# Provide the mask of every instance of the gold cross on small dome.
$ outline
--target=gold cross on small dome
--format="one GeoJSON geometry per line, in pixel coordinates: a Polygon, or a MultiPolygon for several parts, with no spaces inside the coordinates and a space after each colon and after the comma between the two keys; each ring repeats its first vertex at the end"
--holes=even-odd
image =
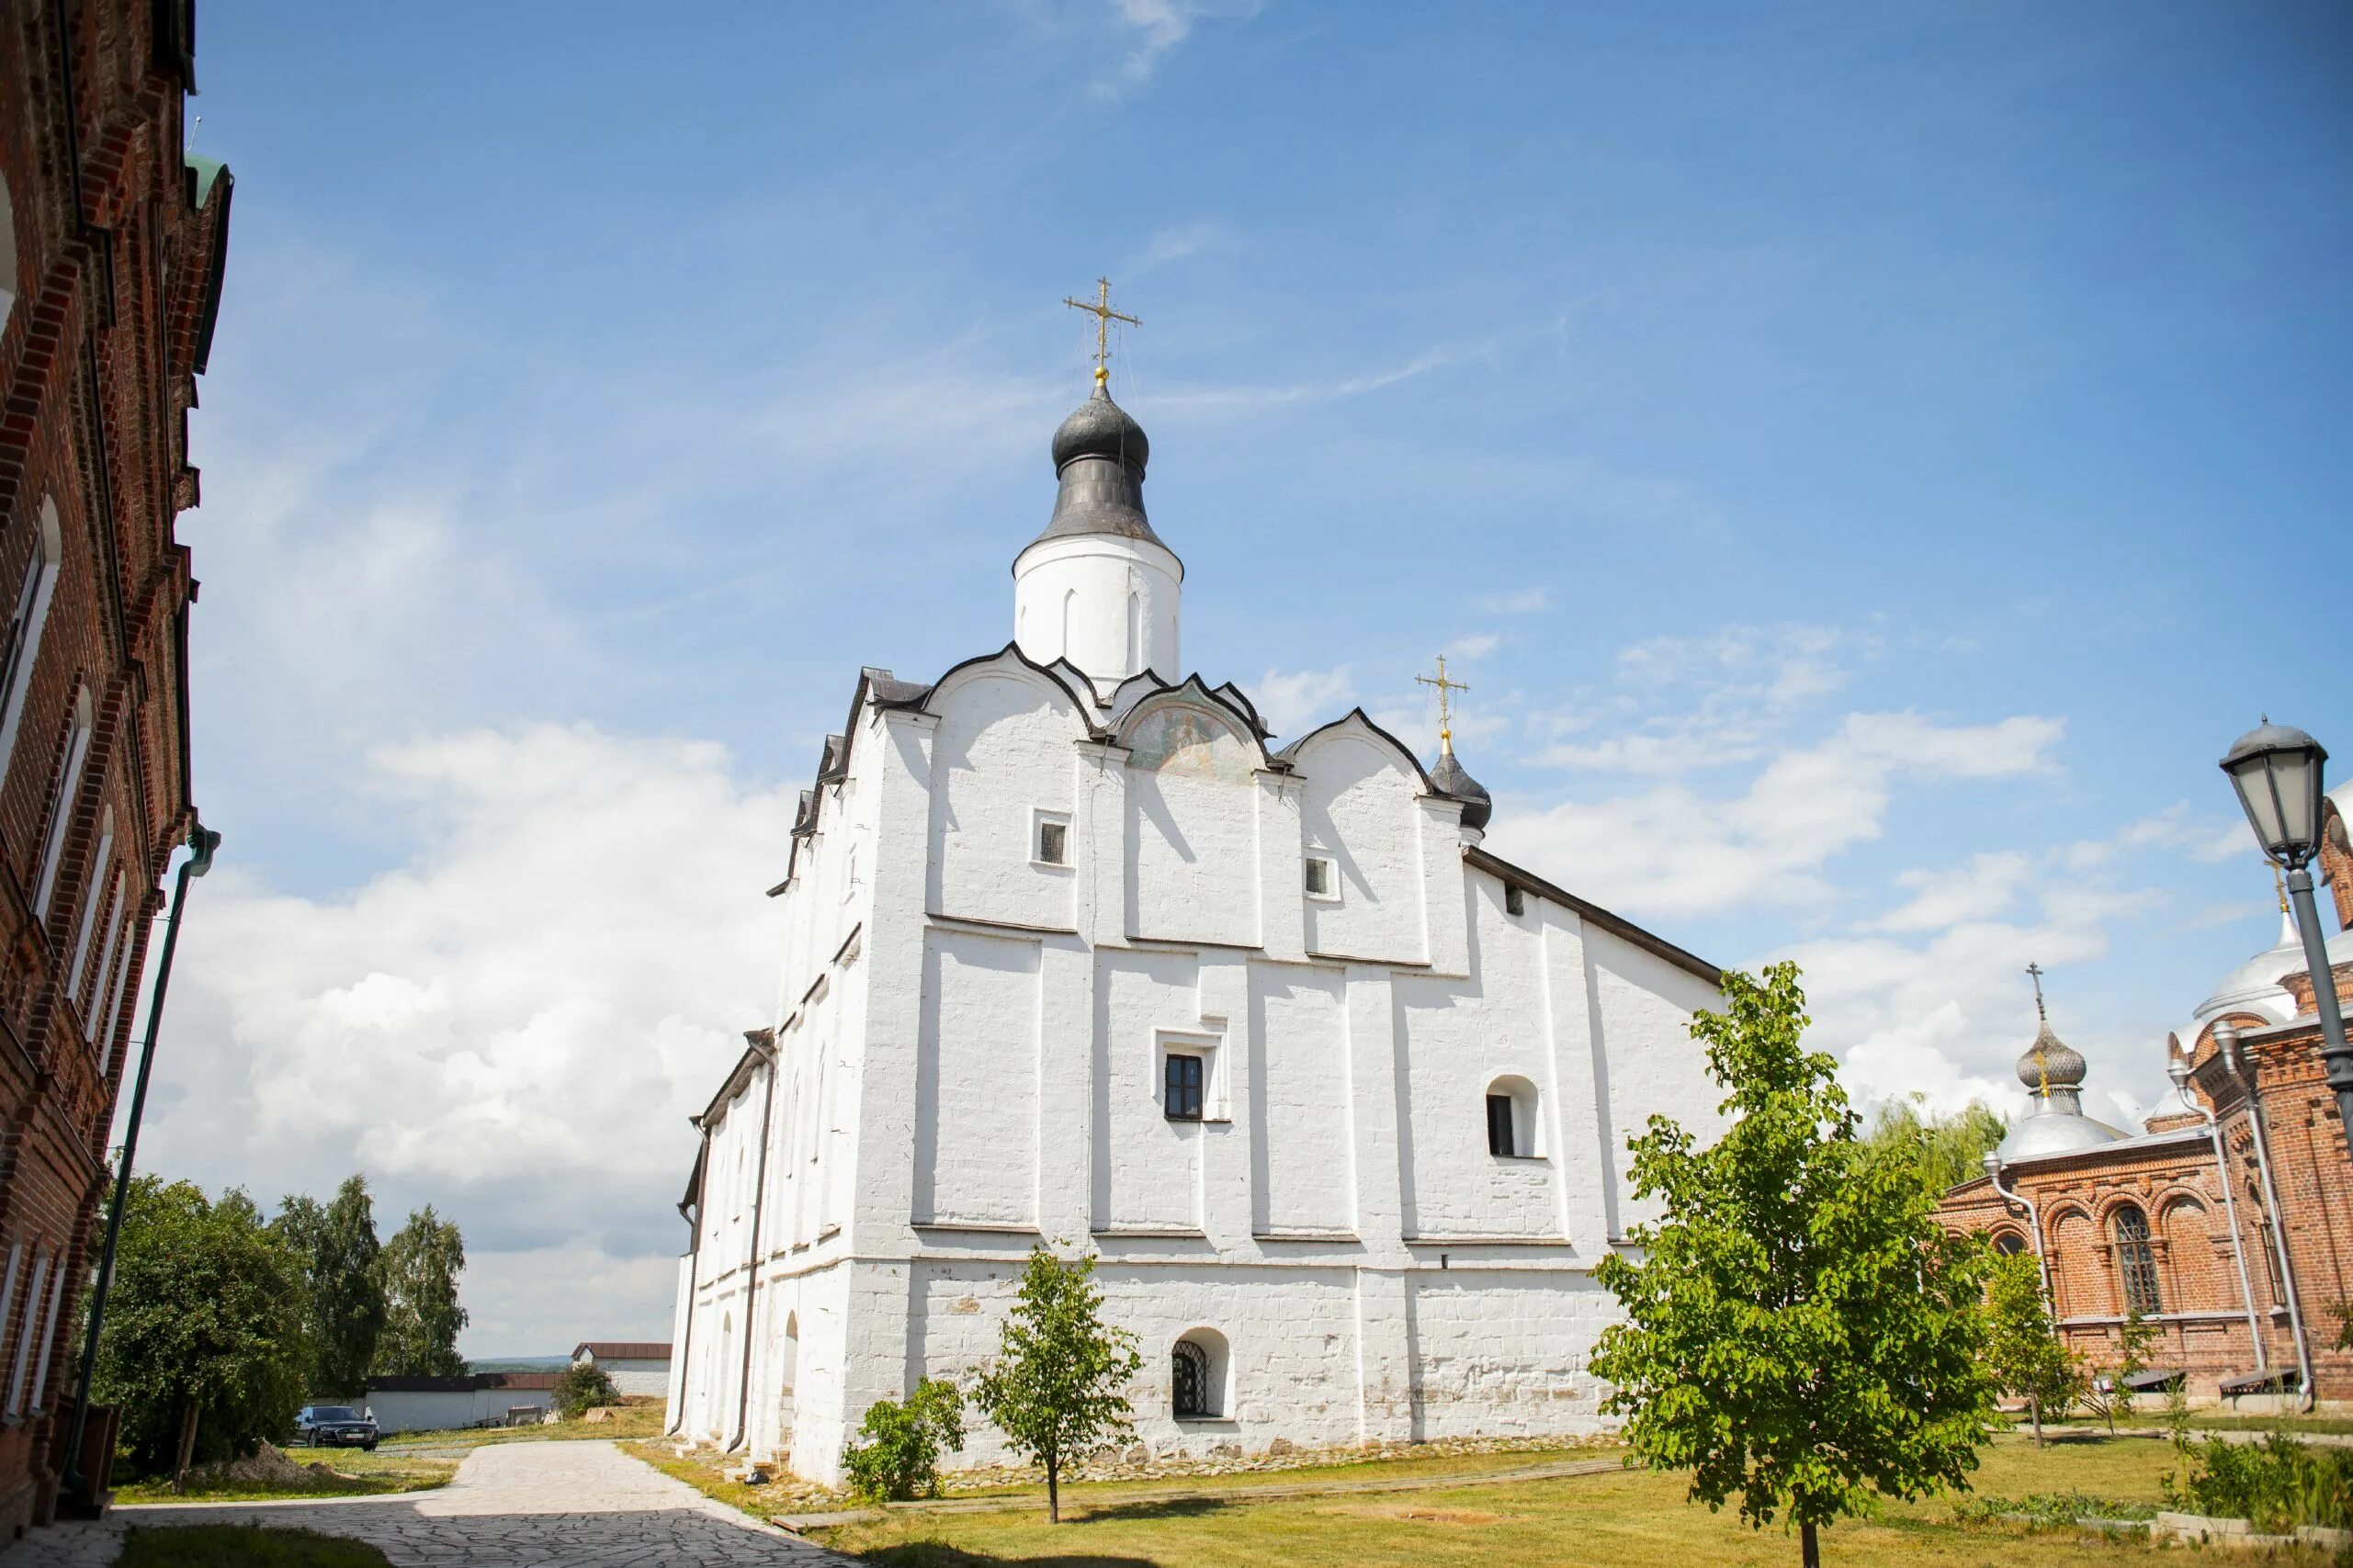
{"type": "Polygon", "coordinates": [[[1451,716],[1450,693],[1456,690],[1466,691],[1470,689],[1466,683],[1454,681],[1448,677],[1443,653],[1436,657],[1437,672],[1435,676],[1416,675],[1417,682],[1431,685],[1437,689],[1440,707],[1440,738],[1442,753],[1451,755],[1451,716]]]}
{"type": "Polygon", "coordinates": [[[1114,310],[1109,304],[1109,285],[1107,277],[1099,277],[1099,300],[1091,302],[1066,297],[1063,302],[1069,307],[1084,310],[1097,317],[1097,364],[1094,378],[1099,386],[1107,380],[1107,337],[1109,321],[1115,320],[1140,327],[1140,319],[1114,310]]]}

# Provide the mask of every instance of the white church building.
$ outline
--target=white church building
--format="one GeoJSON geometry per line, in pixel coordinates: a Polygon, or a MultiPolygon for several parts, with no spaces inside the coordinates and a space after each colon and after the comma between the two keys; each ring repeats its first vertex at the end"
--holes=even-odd
{"type": "MultiPolygon", "coordinates": [[[[1182,564],[1145,517],[1146,435],[1109,397],[1099,369],[1094,391],[1053,437],[1058,492],[1050,521],[1014,559],[1014,641],[922,684],[865,669],[795,824],[779,1004],[696,1121],[702,1140],[683,1203],[693,1242],[679,1266],[669,1412],[673,1432],[829,1481],[867,1406],[989,1358],[1030,1247],[1096,1255],[1106,1317],[1140,1337],[1146,1365],[1131,1392],[1138,1441],[1167,1457],[1481,1434],[1569,1434],[1602,1425],[1587,1357],[1615,1306],[1591,1272],[1635,1219],[1625,1143],[1656,1112],[1712,1132],[1718,1098],[1687,1021],[1719,997],[1713,965],[1481,848],[1491,805],[1443,742],[1434,768],[1356,710],[1277,749],[1246,694],[1186,673],[1179,657],[1182,564]]],[[[979,1420],[959,1463],[1007,1457],[979,1420]]]]}

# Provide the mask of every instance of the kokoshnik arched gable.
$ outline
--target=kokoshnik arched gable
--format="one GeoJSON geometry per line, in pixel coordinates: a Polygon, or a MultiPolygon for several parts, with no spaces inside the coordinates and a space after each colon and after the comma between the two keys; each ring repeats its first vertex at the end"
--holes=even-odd
{"type": "MultiPolygon", "coordinates": [[[[990,1354],[1028,1247],[1096,1251],[1106,1314],[1158,1348],[1135,1394],[1139,1439],[1157,1452],[1599,1427],[1598,1388],[1580,1368],[1614,1307],[1589,1271],[1644,1212],[1627,1194],[1625,1140],[1656,1111],[1709,1129],[1716,1100],[1686,1026],[1718,993],[1712,965],[1484,848],[1492,804],[1443,740],[1432,766],[1359,709],[1280,745],[1246,694],[1181,665],[1182,562],[1145,511],[1149,441],[1099,366],[1092,391],[1050,439],[1056,497],[1043,529],[1014,554],[1013,640],[919,683],[867,668],[798,807],[780,897],[787,908],[779,1006],[701,1113],[679,1284],[672,1413],[679,1433],[832,1480],[844,1435],[921,1371],[955,1372],[990,1354]]],[[[960,1461],[1000,1457],[984,1429],[960,1461]]]]}

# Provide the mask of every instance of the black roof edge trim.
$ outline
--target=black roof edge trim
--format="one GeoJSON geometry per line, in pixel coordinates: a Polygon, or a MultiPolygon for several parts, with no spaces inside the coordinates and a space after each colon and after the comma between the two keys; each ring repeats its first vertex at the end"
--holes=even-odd
{"type": "Polygon", "coordinates": [[[1723,981],[1723,970],[1670,942],[1611,911],[1570,893],[1476,846],[1465,846],[1462,852],[1465,863],[1507,883],[1572,909],[1588,921],[1720,988],[1723,981]]]}

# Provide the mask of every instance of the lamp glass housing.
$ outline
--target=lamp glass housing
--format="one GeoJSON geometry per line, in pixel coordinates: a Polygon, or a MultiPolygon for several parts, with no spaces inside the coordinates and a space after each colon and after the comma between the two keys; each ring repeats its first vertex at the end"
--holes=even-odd
{"type": "Polygon", "coordinates": [[[2326,751],[2303,731],[2268,724],[2242,737],[2220,764],[2231,779],[2257,838],[2268,855],[2292,868],[2308,863],[2318,848],[2326,751]]]}

